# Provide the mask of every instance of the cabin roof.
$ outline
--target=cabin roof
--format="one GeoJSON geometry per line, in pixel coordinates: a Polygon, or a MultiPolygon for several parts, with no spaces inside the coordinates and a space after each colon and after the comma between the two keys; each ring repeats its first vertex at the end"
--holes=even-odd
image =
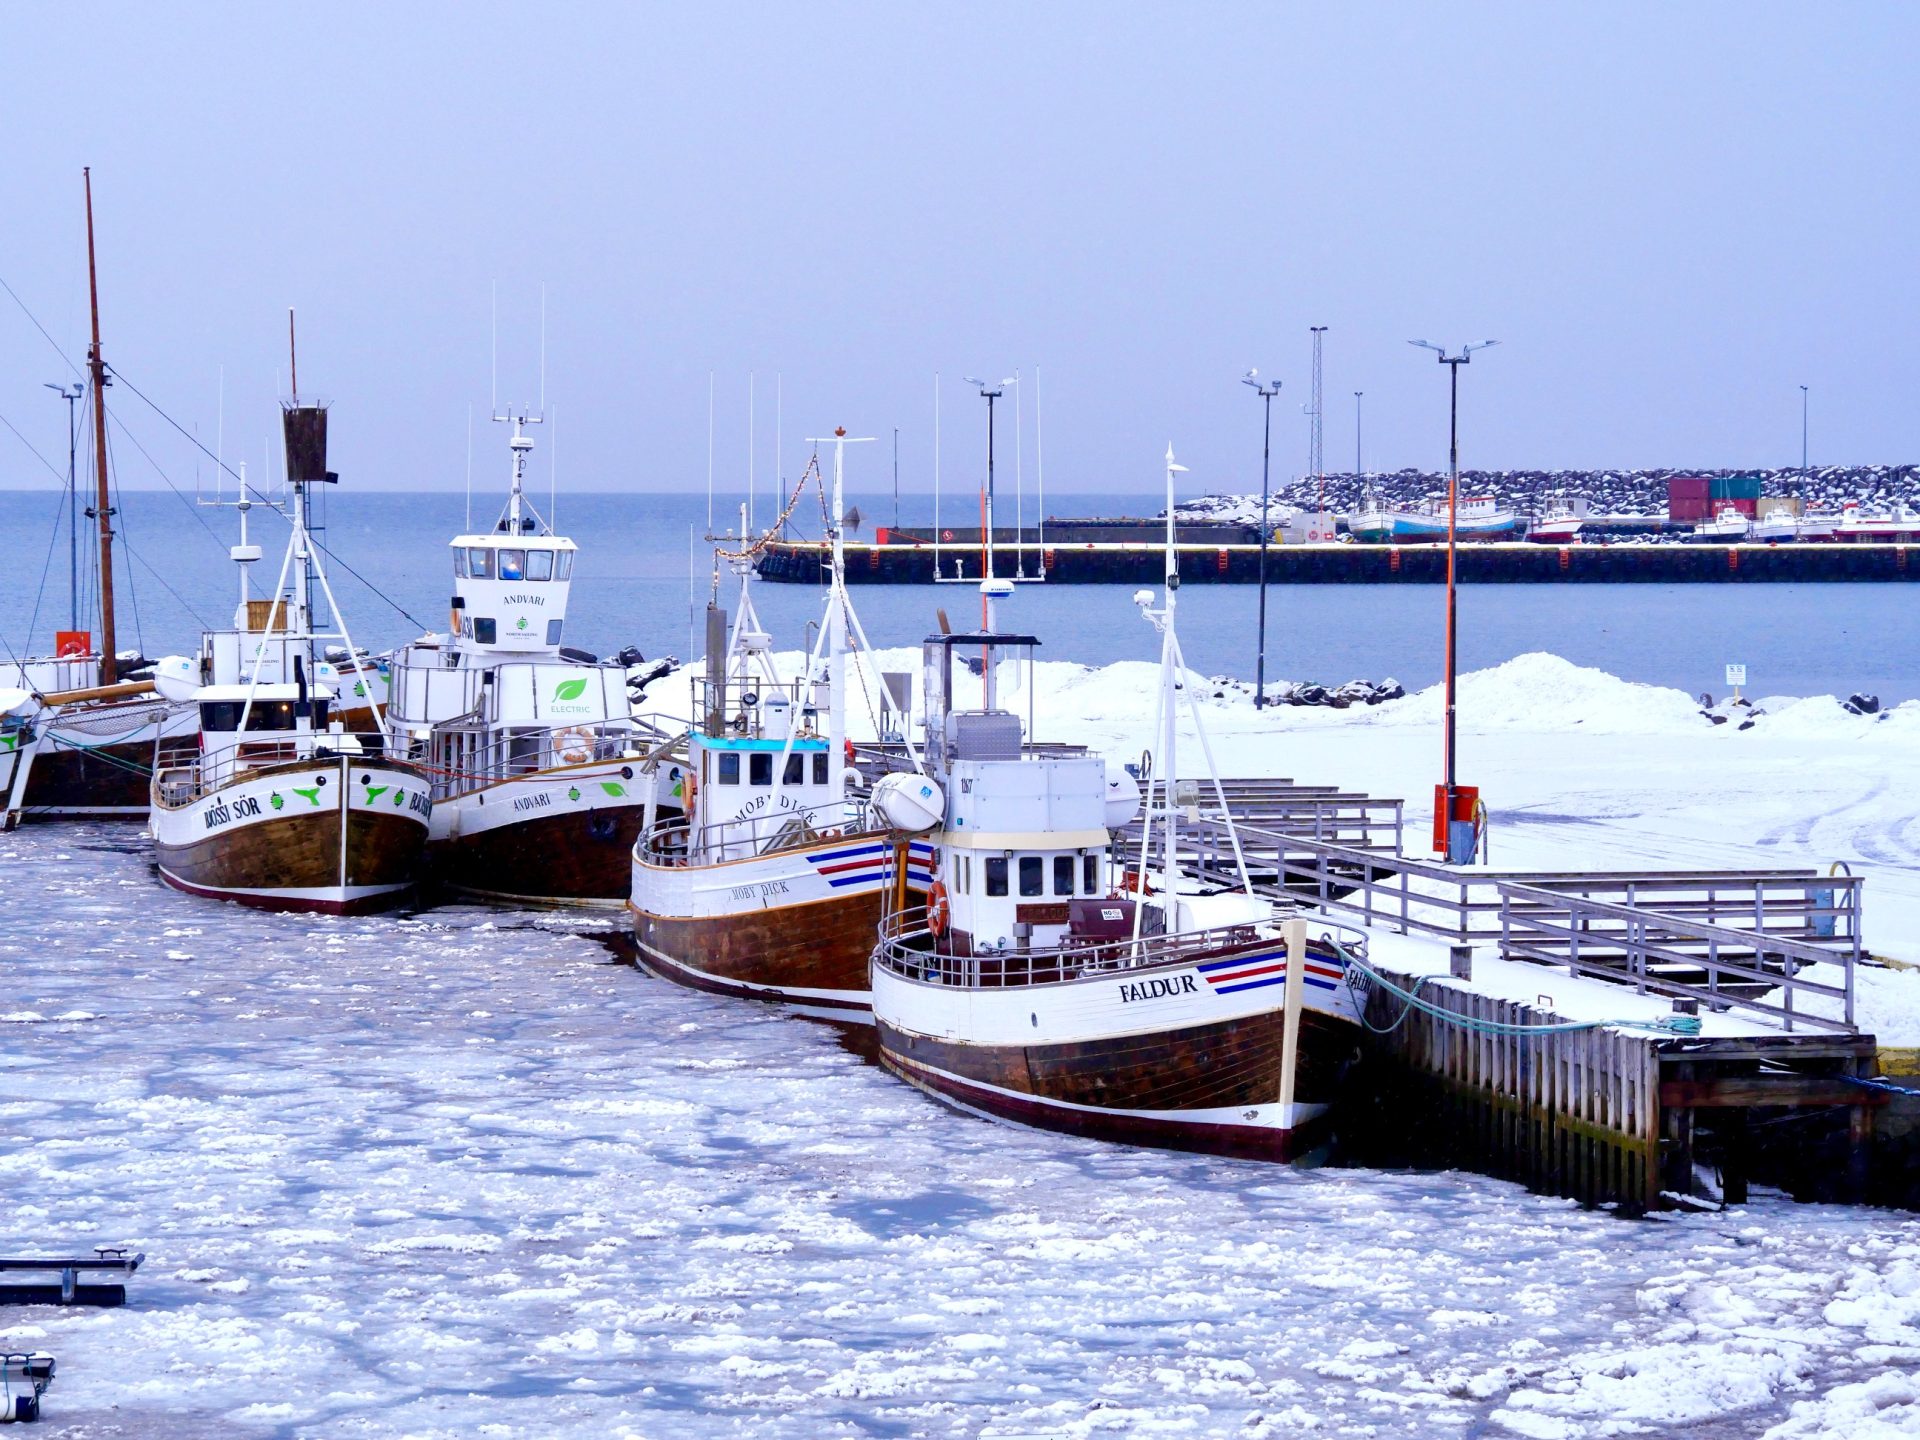
{"type": "MultiPolygon", "coordinates": [[[[256,701],[298,700],[301,688],[294,683],[276,682],[251,686],[247,684],[235,684],[207,686],[195,691],[195,702],[244,701],[250,696],[256,701]]],[[[308,692],[313,698],[333,699],[335,694],[330,687],[319,684],[308,686],[308,692]]]]}
{"type": "Polygon", "coordinates": [[[988,645],[1005,646],[1009,645],[1037,647],[1042,643],[1036,636],[1001,632],[974,632],[930,635],[924,643],[948,647],[988,645]]]}
{"type": "Polygon", "coordinates": [[[449,542],[451,548],[479,548],[483,547],[525,549],[577,550],[577,546],[571,539],[559,536],[527,534],[517,536],[506,532],[459,535],[449,542]]]}

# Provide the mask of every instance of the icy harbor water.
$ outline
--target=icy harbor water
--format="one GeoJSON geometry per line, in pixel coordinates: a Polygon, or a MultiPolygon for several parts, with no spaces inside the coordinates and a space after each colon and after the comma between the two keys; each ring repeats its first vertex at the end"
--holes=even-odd
{"type": "Polygon", "coordinates": [[[155,881],[137,828],[31,827],[0,839],[6,885],[0,908],[0,1251],[50,1252],[126,1243],[149,1255],[120,1311],[0,1310],[0,1348],[47,1349],[60,1363],[43,1434],[65,1436],[981,1436],[1880,1436],[1920,1432],[1920,1222],[1900,1214],[1761,1201],[1721,1214],[1626,1222],[1472,1176],[1294,1170],[1114,1148],[995,1126],[943,1110],[861,1061],[833,1028],[675,989],[624,965],[580,918],[456,909],[344,922],[261,915],[176,894],[155,881]]]}

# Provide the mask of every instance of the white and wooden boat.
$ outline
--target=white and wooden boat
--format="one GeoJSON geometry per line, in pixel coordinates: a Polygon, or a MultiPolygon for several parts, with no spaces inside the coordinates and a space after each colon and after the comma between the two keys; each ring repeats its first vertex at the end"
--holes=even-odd
{"type": "MultiPolygon", "coordinates": [[[[1410,506],[1393,506],[1368,493],[1359,509],[1348,517],[1348,527],[1355,540],[1368,543],[1409,544],[1443,543],[1448,539],[1450,520],[1446,494],[1435,493],[1410,506]]],[[[1489,496],[1462,497],[1451,519],[1454,536],[1460,542],[1511,539],[1519,532],[1521,522],[1516,512],[1489,496]]]]}
{"type": "Polygon", "coordinates": [[[632,718],[625,666],[562,647],[576,544],[553,530],[524,494],[525,465],[534,443],[524,430],[539,418],[519,413],[495,418],[512,423],[510,496],[491,531],[456,536],[451,543],[453,582],[451,634],[426,636],[405,647],[392,665],[388,704],[391,725],[409,757],[432,775],[434,799],[429,857],[435,880],[461,893],[518,903],[618,907],[628,896],[631,851],[643,825],[648,800],[640,778],[645,736],[632,718]]]}
{"type": "MultiPolygon", "coordinates": [[[[1241,890],[1214,894],[1180,872],[1176,818],[1196,797],[1176,787],[1172,739],[1183,666],[1173,623],[1177,582],[1170,536],[1168,583],[1162,608],[1146,612],[1163,633],[1162,682],[1155,751],[1139,865],[1131,876],[1115,873],[1111,831],[1137,812],[1140,794],[1125,774],[1095,756],[1050,756],[1023,745],[1020,718],[1001,704],[997,675],[1031,655],[1036,638],[1000,631],[991,619],[979,634],[930,636],[925,645],[927,756],[946,803],[928,838],[935,850],[935,880],[926,906],[889,915],[873,958],[872,1001],[882,1063],[908,1081],[969,1111],[1050,1129],[1139,1144],[1287,1160],[1314,1145],[1359,1041],[1358,1018],[1341,953],[1324,939],[1308,941],[1303,923],[1254,894],[1241,864],[1241,890]],[[1158,884],[1148,881],[1155,821],[1160,821],[1158,884]]],[[[1231,825],[1216,778],[1213,795],[1231,825]]],[[[1345,935],[1350,954],[1364,941],[1345,935]]]]}
{"type": "Polygon", "coordinates": [[[151,759],[159,739],[193,734],[193,713],[156,695],[150,680],[125,678],[123,669],[134,656],[117,651],[113,514],[107,465],[106,370],[102,348],[89,173],[86,179],[86,215],[91,334],[88,356],[87,417],[91,427],[94,494],[85,514],[93,521],[92,562],[96,567],[99,631],[98,639],[81,617],[78,545],[72,563],[69,629],[56,633],[54,655],[0,663],[0,689],[19,689],[31,695],[34,721],[13,731],[10,800],[1,819],[144,819],[148,813],[151,759]]]}
{"type": "Polygon", "coordinates": [[[1730,503],[1723,503],[1717,509],[1712,519],[1702,522],[1682,537],[1683,543],[1700,544],[1717,543],[1722,544],[1746,542],[1750,537],[1752,528],[1751,519],[1730,503]]]}
{"type": "Polygon", "coordinates": [[[431,811],[430,784],[420,769],[395,755],[383,725],[356,735],[332,716],[347,678],[316,658],[312,602],[315,581],[339,626],[354,689],[371,696],[374,676],[357,658],[307,527],[308,485],[333,479],[325,470],[325,408],[296,401],[283,414],[292,501],[287,549],[270,599],[256,602],[248,593],[248,570],[261,552],[246,539],[247,500],[241,500],[241,543],[231,551],[242,577],[234,627],[203,637],[202,657],[247,657],[247,678],[240,683],[217,671],[206,684],[200,664],[180,656],[159,662],[156,682],[166,694],[191,706],[199,725],[192,741],[162,740],[154,757],[150,823],[160,875],[179,890],[268,909],[350,913],[390,906],[404,898],[420,879],[431,811]]]}
{"type": "MultiPolygon", "coordinates": [[[[847,799],[852,772],[846,724],[850,664],[864,667],[858,695],[887,694],[846,591],[841,525],[833,525],[830,585],[818,641],[801,678],[780,676],[750,596],[751,545],[729,555],[740,584],[730,637],[724,610],[708,605],[708,673],[694,679],[694,717],[684,758],[658,762],[686,797],[685,809],[650,826],[633,849],[630,907],[639,954],[650,970],[697,989],[785,1003],[837,1018],[862,1019],[870,1014],[869,962],[884,911],[921,903],[929,881],[930,846],[915,840],[898,845],[888,817],[847,799]]],[[[837,431],[830,515],[842,516],[845,433],[837,431]]]]}

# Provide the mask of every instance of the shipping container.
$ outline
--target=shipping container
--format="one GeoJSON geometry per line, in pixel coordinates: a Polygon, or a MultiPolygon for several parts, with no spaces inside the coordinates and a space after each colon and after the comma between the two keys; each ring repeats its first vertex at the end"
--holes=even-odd
{"type": "Polygon", "coordinates": [[[1668,516],[1672,522],[1697,523],[1711,518],[1711,502],[1703,495],[1699,497],[1677,497],[1669,499],[1668,516]]]}
{"type": "Polygon", "coordinates": [[[1744,499],[1757,500],[1761,492],[1761,479],[1757,476],[1733,476],[1729,477],[1716,477],[1711,481],[1710,498],[1717,500],[1739,500],[1744,499]]]}
{"type": "Polygon", "coordinates": [[[1704,499],[1709,497],[1710,481],[1705,477],[1671,477],[1668,482],[1670,499],[1704,499]]]}

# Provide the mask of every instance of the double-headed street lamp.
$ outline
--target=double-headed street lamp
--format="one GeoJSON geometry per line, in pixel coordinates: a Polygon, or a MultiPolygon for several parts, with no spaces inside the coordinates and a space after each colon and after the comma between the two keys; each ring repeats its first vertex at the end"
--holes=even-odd
{"type": "Polygon", "coordinates": [[[1457,605],[1456,592],[1458,488],[1459,472],[1457,410],[1459,367],[1468,363],[1473,352],[1499,343],[1491,340],[1463,346],[1451,356],[1441,347],[1419,339],[1408,343],[1435,352],[1439,362],[1450,368],[1450,432],[1445,620],[1443,782],[1436,790],[1435,849],[1443,853],[1449,863],[1470,864],[1477,846],[1474,806],[1478,799],[1477,789],[1463,797],[1456,780],[1456,705],[1457,605]]]}
{"type": "Polygon", "coordinates": [[[1256,710],[1264,707],[1264,666],[1267,584],[1267,556],[1269,540],[1271,405],[1271,400],[1282,388],[1279,380],[1264,383],[1259,380],[1257,369],[1250,369],[1241,382],[1252,387],[1263,400],[1265,413],[1263,437],[1263,474],[1258,581],[1258,628],[1256,670],[1256,710]]]}

